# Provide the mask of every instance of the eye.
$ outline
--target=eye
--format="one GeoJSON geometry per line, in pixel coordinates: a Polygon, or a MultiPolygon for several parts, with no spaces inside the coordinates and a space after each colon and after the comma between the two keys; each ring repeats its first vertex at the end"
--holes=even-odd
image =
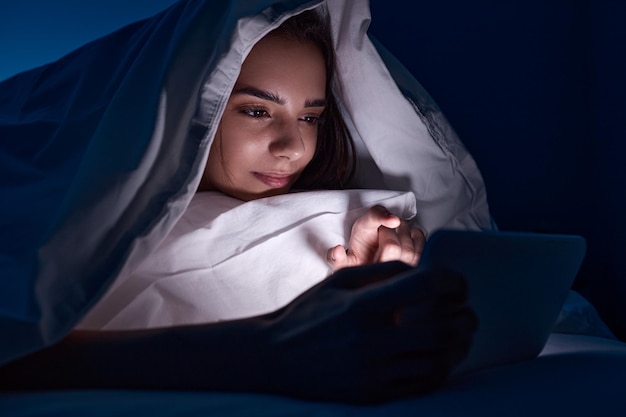
{"type": "Polygon", "coordinates": [[[253,118],[258,118],[269,117],[269,115],[268,111],[262,108],[247,107],[249,108],[244,108],[240,109],[240,113],[253,118]]]}
{"type": "Polygon", "coordinates": [[[320,117],[318,116],[304,116],[299,120],[301,120],[308,124],[312,125],[316,125],[319,123],[320,117]]]}

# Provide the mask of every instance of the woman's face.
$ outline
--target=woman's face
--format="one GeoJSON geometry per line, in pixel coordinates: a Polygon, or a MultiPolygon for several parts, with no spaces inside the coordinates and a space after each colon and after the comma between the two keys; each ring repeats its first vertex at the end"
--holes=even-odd
{"type": "Polygon", "coordinates": [[[210,151],[204,175],[198,190],[216,190],[245,201],[259,198],[287,193],[314,155],[317,141],[318,121],[326,105],[325,89],[326,83],[325,61],[319,48],[311,43],[305,43],[276,36],[267,36],[255,45],[243,64],[241,72],[226,106],[210,151]]]}

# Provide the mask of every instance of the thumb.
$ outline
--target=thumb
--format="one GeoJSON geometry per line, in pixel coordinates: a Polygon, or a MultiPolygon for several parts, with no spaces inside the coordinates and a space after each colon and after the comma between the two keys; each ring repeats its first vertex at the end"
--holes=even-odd
{"type": "Polygon", "coordinates": [[[348,255],[345,248],[341,244],[331,248],[327,251],[326,260],[327,264],[333,268],[333,272],[343,268],[351,266],[356,266],[356,261],[355,263],[352,255],[352,257],[348,255]]]}

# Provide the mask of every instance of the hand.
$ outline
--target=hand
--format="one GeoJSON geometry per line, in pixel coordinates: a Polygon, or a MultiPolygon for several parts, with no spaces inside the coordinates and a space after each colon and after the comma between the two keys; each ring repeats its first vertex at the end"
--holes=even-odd
{"type": "Polygon", "coordinates": [[[361,267],[343,269],[303,294],[285,307],[266,317],[270,322],[268,329],[272,342],[269,348],[271,353],[272,377],[265,387],[268,391],[316,400],[344,401],[360,403],[382,401],[417,394],[437,388],[443,384],[454,366],[467,355],[477,323],[476,317],[466,303],[467,290],[464,279],[456,273],[436,271],[419,272],[398,261],[361,267]]]}
{"type": "Polygon", "coordinates": [[[413,266],[417,265],[425,242],[425,236],[419,228],[410,226],[407,222],[392,214],[382,206],[378,205],[371,208],[353,224],[347,251],[341,244],[328,250],[327,255],[327,263],[336,271],[342,268],[397,260],[413,266]]]}

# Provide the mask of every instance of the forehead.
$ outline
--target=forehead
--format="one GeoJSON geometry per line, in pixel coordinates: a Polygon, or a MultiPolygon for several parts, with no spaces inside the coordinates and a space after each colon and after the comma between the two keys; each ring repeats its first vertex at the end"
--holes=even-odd
{"type": "Polygon", "coordinates": [[[302,87],[308,86],[325,89],[326,79],[325,61],[320,49],[313,42],[304,42],[279,36],[271,35],[263,38],[255,45],[243,63],[237,84],[244,84],[262,88],[271,88],[275,89],[282,85],[286,87],[300,83],[302,87]]]}

